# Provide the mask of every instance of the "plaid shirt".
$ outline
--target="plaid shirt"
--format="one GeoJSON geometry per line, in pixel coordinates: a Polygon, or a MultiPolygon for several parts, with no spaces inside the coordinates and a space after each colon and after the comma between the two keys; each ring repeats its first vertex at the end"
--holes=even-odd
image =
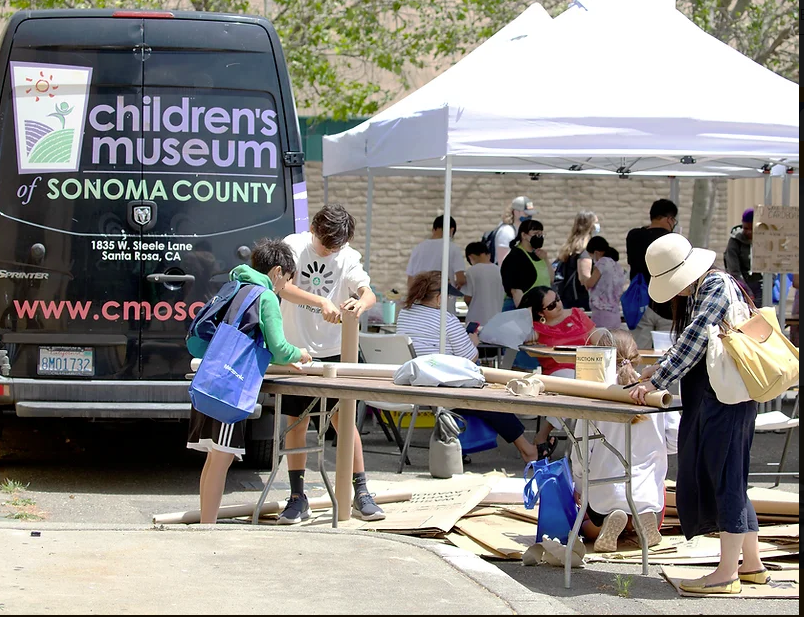
{"type": "Polygon", "coordinates": [[[725,285],[726,278],[720,273],[711,273],[706,275],[703,282],[694,294],[691,323],[687,326],[673,346],[659,361],[660,367],[650,379],[656,389],[665,389],[671,384],[681,378],[693,368],[706,353],[708,342],[707,326],[721,323],[725,316],[729,305],[729,298],[725,285]]]}

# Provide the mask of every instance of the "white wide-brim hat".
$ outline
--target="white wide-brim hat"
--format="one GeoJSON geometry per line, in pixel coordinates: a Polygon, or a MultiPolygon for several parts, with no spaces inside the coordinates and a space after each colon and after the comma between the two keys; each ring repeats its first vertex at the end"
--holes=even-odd
{"type": "Polygon", "coordinates": [[[716,255],[715,251],[699,248],[693,248],[688,240],[684,236],[674,233],[669,233],[659,238],[649,245],[646,254],[646,264],[651,276],[648,290],[651,298],[655,301],[661,303],[669,301],[708,271],[714,262],[716,255]]]}

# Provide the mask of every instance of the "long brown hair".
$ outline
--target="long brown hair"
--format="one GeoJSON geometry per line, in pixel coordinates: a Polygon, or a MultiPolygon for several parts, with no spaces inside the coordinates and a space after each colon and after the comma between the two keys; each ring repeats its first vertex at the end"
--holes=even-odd
{"type": "MultiPolygon", "coordinates": [[[[624,386],[629,385],[638,381],[640,377],[635,368],[640,363],[641,359],[636,342],[630,332],[622,329],[609,330],[601,329],[603,333],[596,344],[601,345],[612,344],[616,350],[616,362],[617,384],[624,386]]],[[[638,414],[632,419],[631,424],[635,424],[648,419],[646,414],[638,414]]]]}
{"type": "Polygon", "coordinates": [[[559,250],[558,259],[564,263],[573,255],[582,253],[585,249],[592,235],[596,216],[594,212],[590,211],[581,211],[576,214],[571,231],[566,241],[559,250]]]}
{"type": "Polygon", "coordinates": [[[409,285],[407,295],[404,306],[409,309],[415,304],[419,304],[433,299],[441,293],[441,271],[429,271],[420,273],[413,277],[409,285]]]}

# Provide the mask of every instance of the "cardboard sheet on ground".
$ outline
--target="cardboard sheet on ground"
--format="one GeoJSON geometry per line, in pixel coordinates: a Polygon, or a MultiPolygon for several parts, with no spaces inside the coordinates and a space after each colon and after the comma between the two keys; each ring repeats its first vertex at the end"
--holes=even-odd
{"type": "MultiPolygon", "coordinates": [[[[660,544],[649,549],[649,563],[664,565],[692,565],[718,563],[720,555],[720,546],[719,539],[715,537],[700,536],[688,541],[682,536],[664,536],[660,544]]],[[[621,539],[617,551],[610,553],[597,553],[591,552],[587,554],[587,562],[602,561],[621,563],[641,563],[641,550],[632,538],[621,539]]],[[[760,541],[760,553],[763,559],[798,555],[799,550],[798,543],[780,543],[760,541]]]]}
{"type": "Polygon", "coordinates": [[[495,480],[481,476],[450,479],[442,483],[422,482],[411,486],[412,496],[410,501],[387,504],[384,508],[387,519],[380,521],[366,522],[358,521],[359,525],[354,528],[410,534],[445,533],[450,532],[458,520],[477,506],[489,493],[495,480]]]}
{"type": "Polygon", "coordinates": [[[507,516],[497,514],[485,516],[460,519],[455,525],[458,530],[478,543],[504,556],[508,559],[521,559],[525,551],[535,543],[536,526],[531,522],[526,522],[507,516]]]}
{"type": "MultiPolygon", "coordinates": [[[[748,495],[758,515],[793,517],[797,520],[799,515],[799,495],[774,489],[769,489],[758,487],[750,487],[748,491],[748,495]]],[[[667,489],[667,507],[675,510],[676,503],[675,482],[666,481],[665,485],[667,489]]]]}
{"type": "Polygon", "coordinates": [[[661,566],[662,574],[681,596],[690,597],[725,598],[734,599],[738,598],[765,599],[799,599],[799,570],[771,571],[771,582],[765,585],[742,583],[742,590],[740,594],[700,594],[687,592],[680,589],[679,582],[686,579],[695,579],[707,574],[711,570],[699,568],[672,566],[661,566]]]}
{"type": "Polygon", "coordinates": [[[506,556],[478,543],[473,539],[459,532],[452,532],[446,535],[446,540],[453,545],[461,549],[481,557],[489,559],[507,559],[506,556]]]}

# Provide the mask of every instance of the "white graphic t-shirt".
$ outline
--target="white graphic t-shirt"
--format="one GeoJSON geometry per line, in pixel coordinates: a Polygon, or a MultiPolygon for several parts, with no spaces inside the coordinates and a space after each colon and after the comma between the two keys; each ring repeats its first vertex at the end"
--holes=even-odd
{"type": "MultiPolygon", "coordinates": [[[[297,268],[293,283],[302,290],[329,299],[337,308],[361,287],[370,287],[370,278],[362,266],[360,253],[346,244],[338,252],[323,258],[313,250],[311,231],[287,236],[284,240],[290,247],[294,255],[297,268]]],[[[283,299],[281,306],[284,332],[288,341],[295,346],[306,348],[314,359],[339,355],[341,350],[341,325],[324,322],[319,308],[306,305],[298,305],[283,299]]]]}

